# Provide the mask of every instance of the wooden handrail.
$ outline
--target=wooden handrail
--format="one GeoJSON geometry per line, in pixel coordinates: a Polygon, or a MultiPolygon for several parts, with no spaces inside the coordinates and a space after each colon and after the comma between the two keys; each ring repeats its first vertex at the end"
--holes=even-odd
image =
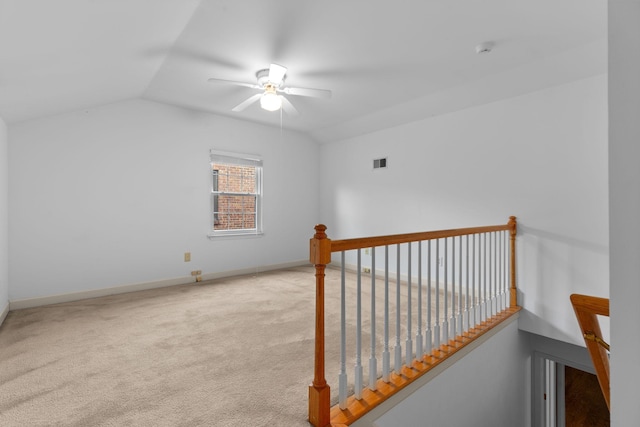
{"type": "Polygon", "coordinates": [[[608,408],[610,409],[610,370],[608,353],[609,347],[602,338],[602,334],[597,315],[609,316],[609,299],[577,294],[571,294],[570,299],[573,307],[588,350],[595,368],[597,377],[608,408]]]}
{"type": "Polygon", "coordinates": [[[511,231],[515,225],[510,224],[502,225],[465,228],[413,233],[391,235],[349,239],[343,240],[335,240],[331,242],[331,252],[336,252],[373,247],[406,243],[467,235],[492,232],[497,231],[511,231]]]}
{"type": "Polygon", "coordinates": [[[504,225],[486,226],[382,236],[337,240],[333,241],[327,237],[326,232],[327,227],[322,224],[315,225],[315,234],[310,240],[310,261],[315,267],[316,286],[315,345],[314,379],[309,388],[309,422],[316,427],[325,427],[331,425],[330,404],[330,388],[326,381],[325,374],[325,366],[324,299],[324,282],[326,266],[331,262],[331,254],[335,252],[437,239],[501,231],[510,231],[510,298],[509,305],[514,312],[518,311],[517,301],[515,249],[517,227],[516,216],[511,216],[508,223],[504,225]]]}

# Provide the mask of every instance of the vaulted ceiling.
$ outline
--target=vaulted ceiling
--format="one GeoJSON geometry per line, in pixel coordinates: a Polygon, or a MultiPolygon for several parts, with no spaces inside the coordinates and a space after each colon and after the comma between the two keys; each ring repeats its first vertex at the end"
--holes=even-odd
{"type": "Polygon", "coordinates": [[[606,1],[598,0],[324,0],[0,0],[0,115],[8,124],[133,98],[141,98],[212,113],[303,131],[321,143],[340,139],[606,72],[606,1]],[[238,114],[230,109],[257,92],[252,88],[207,82],[210,77],[255,83],[255,73],[273,62],[288,67],[286,83],[292,86],[328,89],[334,94],[330,99],[287,96],[301,114],[296,116],[262,110],[257,102],[238,114]],[[475,46],[489,40],[495,45],[490,54],[476,54],[475,46]]]}

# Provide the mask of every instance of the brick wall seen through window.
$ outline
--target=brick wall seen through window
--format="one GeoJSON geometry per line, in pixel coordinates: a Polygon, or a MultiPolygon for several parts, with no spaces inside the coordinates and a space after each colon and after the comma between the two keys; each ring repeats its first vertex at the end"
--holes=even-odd
{"type": "Polygon", "coordinates": [[[257,205],[258,191],[257,166],[236,165],[212,163],[214,208],[214,231],[231,230],[248,230],[257,228],[257,205]]]}

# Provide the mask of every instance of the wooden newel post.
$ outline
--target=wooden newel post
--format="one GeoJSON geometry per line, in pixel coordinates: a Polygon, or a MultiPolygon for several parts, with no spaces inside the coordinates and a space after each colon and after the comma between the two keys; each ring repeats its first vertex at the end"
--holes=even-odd
{"type": "Polygon", "coordinates": [[[310,262],[315,265],[316,273],[316,300],[315,335],[315,358],[313,383],[309,387],[309,422],[316,427],[327,427],[330,423],[330,388],[325,379],[325,350],[324,317],[324,286],[325,268],[331,261],[331,240],[326,237],[326,225],[319,224],[315,226],[316,233],[310,241],[310,262]]]}
{"type": "Polygon", "coordinates": [[[516,244],[517,222],[515,216],[510,216],[508,224],[510,228],[510,307],[517,307],[517,298],[516,275],[516,244]]]}

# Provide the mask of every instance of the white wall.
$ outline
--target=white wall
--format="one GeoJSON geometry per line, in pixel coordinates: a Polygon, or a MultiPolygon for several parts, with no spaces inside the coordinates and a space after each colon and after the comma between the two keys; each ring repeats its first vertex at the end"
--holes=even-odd
{"type": "Polygon", "coordinates": [[[2,323],[3,317],[8,306],[9,296],[8,251],[8,180],[9,176],[8,165],[8,139],[6,123],[0,117],[0,324],[2,323]]]}
{"type": "Polygon", "coordinates": [[[610,0],[608,9],[609,29],[609,154],[611,290],[610,312],[611,316],[611,392],[612,426],[617,427],[637,425],[640,418],[637,388],[640,381],[640,369],[637,361],[640,350],[640,342],[637,338],[640,321],[640,311],[637,306],[640,301],[640,144],[640,28],[640,2],[610,0]]]}
{"type": "Polygon", "coordinates": [[[524,311],[520,320],[521,329],[563,341],[584,345],[569,300],[569,294],[577,292],[608,297],[607,124],[607,76],[595,77],[497,102],[321,146],[321,162],[323,166],[321,222],[327,225],[329,238],[344,238],[506,223],[509,215],[517,215],[519,222],[518,255],[518,279],[524,311]],[[372,158],[388,157],[388,169],[372,171],[372,158]]]}
{"type": "Polygon", "coordinates": [[[308,242],[317,219],[318,145],[300,134],[269,127],[140,100],[134,100],[47,118],[19,123],[9,127],[10,194],[9,201],[11,228],[9,233],[10,267],[10,301],[189,276],[191,270],[202,270],[204,274],[276,265],[304,260],[308,258],[308,242]],[[230,238],[214,240],[207,238],[210,222],[210,179],[209,152],[210,148],[261,155],[264,161],[264,236],[259,238],[230,238]],[[185,264],[182,254],[191,251],[192,261],[185,264]]]}
{"type": "Polygon", "coordinates": [[[530,386],[530,354],[526,339],[520,336],[516,323],[514,322],[466,356],[376,420],[374,426],[379,427],[416,427],[427,426],[450,427],[468,426],[485,427],[509,427],[530,425],[530,413],[527,405],[530,386]]]}

